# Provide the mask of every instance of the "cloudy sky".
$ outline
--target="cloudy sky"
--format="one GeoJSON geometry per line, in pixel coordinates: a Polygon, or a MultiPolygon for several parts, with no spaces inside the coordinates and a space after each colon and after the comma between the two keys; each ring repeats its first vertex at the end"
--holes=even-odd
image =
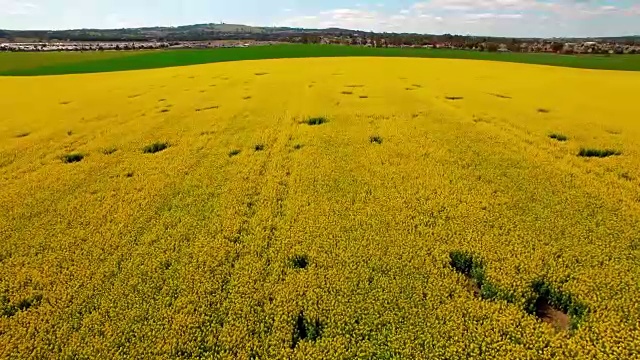
{"type": "Polygon", "coordinates": [[[392,32],[445,33],[508,36],[545,36],[606,36],[640,34],[640,0],[424,0],[209,0],[0,0],[0,29],[58,29],[81,28],[112,28],[220,22],[265,26],[287,26],[320,28],[333,27],[392,32]]]}

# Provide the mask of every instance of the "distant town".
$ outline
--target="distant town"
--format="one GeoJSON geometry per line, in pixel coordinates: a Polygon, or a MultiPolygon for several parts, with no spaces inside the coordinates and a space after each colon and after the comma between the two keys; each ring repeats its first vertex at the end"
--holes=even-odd
{"type": "Polygon", "coordinates": [[[0,30],[0,51],[28,52],[47,51],[123,51],[153,49],[182,49],[263,46],[280,43],[330,44],[352,46],[377,47],[442,48],[474,51],[577,54],[640,54],[640,36],[591,39],[560,39],[535,39],[484,37],[444,34],[440,35],[416,34],[378,33],[335,28],[329,29],[278,28],[262,27],[255,27],[220,23],[222,24],[204,24],[175,27],[165,27],[101,30],[90,29],[55,31],[22,31],[0,30]]]}

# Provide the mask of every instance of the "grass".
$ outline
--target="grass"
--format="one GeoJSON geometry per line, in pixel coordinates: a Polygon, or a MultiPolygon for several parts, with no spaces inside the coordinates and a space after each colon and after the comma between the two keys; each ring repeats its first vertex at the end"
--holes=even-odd
{"type": "Polygon", "coordinates": [[[0,74],[7,75],[15,72],[32,71],[44,67],[65,67],[72,68],[77,65],[95,61],[108,61],[113,59],[139,55],[144,53],[143,51],[137,52],[112,52],[43,52],[39,53],[17,52],[0,52],[0,74]]]}
{"type": "Polygon", "coordinates": [[[603,149],[587,148],[583,148],[579,151],[578,156],[583,157],[592,157],[605,158],[607,157],[620,155],[623,154],[619,151],[611,149],[603,149]]]}
{"type": "Polygon", "coordinates": [[[53,53],[0,53],[0,75],[19,76],[51,75],[104,72],[158,68],[243,60],[318,57],[355,57],[353,56],[443,58],[485,60],[594,69],[640,71],[640,57],[633,55],[602,56],[598,55],[569,55],[526,53],[496,53],[443,49],[371,48],[345,46],[284,44],[280,45],[240,48],[231,48],[196,50],[168,50],[125,52],[53,53]]]}
{"type": "Polygon", "coordinates": [[[160,152],[168,148],[169,144],[165,142],[155,142],[155,143],[148,145],[143,148],[143,153],[148,154],[152,154],[160,152]]]}

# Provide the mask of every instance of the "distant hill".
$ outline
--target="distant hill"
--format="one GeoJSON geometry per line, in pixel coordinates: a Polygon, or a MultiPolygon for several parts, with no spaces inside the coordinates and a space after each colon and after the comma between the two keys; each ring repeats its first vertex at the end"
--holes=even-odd
{"type": "MultiPolygon", "coordinates": [[[[452,39],[500,39],[512,41],[510,37],[463,36],[446,34],[438,35],[407,33],[376,33],[354,30],[337,28],[317,29],[282,27],[257,27],[238,24],[211,23],[209,24],[197,24],[173,27],[150,27],[115,29],[96,29],[50,30],[0,30],[0,39],[11,42],[68,40],[73,41],[196,41],[235,39],[270,40],[275,41],[280,40],[287,41],[291,38],[303,36],[363,36],[370,37],[377,36],[406,37],[422,38],[429,37],[436,41],[448,41],[452,39]]],[[[596,40],[615,42],[640,42],[640,35],[632,36],[610,37],[599,38],[596,40]]],[[[563,39],[564,40],[590,40],[586,38],[563,39]]],[[[534,40],[533,38],[517,40],[534,40]]]]}
{"type": "Polygon", "coordinates": [[[39,41],[66,40],[73,41],[150,41],[154,40],[165,41],[178,41],[221,40],[233,38],[242,39],[269,40],[276,40],[282,37],[309,34],[330,34],[351,35],[366,32],[342,29],[309,29],[282,27],[255,27],[245,25],[220,23],[222,24],[200,24],[172,27],[151,27],[116,29],[91,29],[53,30],[0,30],[0,37],[8,41],[16,41],[16,39],[39,41]]]}

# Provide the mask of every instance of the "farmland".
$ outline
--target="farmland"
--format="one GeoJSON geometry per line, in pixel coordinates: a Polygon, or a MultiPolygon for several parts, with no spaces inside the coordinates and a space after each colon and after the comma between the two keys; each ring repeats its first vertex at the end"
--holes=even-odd
{"type": "Polygon", "coordinates": [[[640,56],[630,55],[567,55],[532,53],[497,53],[440,49],[374,48],[326,45],[303,45],[283,44],[283,45],[197,50],[173,50],[151,51],[63,53],[0,53],[0,75],[29,76],[107,72],[159,68],[232,61],[289,58],[332,57],[399,57],[444,58],[498,61],[579,68],[634,71],[640,71],[640,56]]]}
{"type": "MultiPolygon", "coordinates": [[[[434,59],[339,57],[245,61],[139,71],[39,77],[0,77],[0,358],[30,358],[419,359],[518,358],[527,359],[636,358],[640,353],[640,127],[634,115],[640,73],[590,70],[485,61],[434,59]]],[[[45,73],[80,72],[142,66],[133,60],[181,52],[113,58],[109,68],[100,60],[28,70],[45,73]]]]}

